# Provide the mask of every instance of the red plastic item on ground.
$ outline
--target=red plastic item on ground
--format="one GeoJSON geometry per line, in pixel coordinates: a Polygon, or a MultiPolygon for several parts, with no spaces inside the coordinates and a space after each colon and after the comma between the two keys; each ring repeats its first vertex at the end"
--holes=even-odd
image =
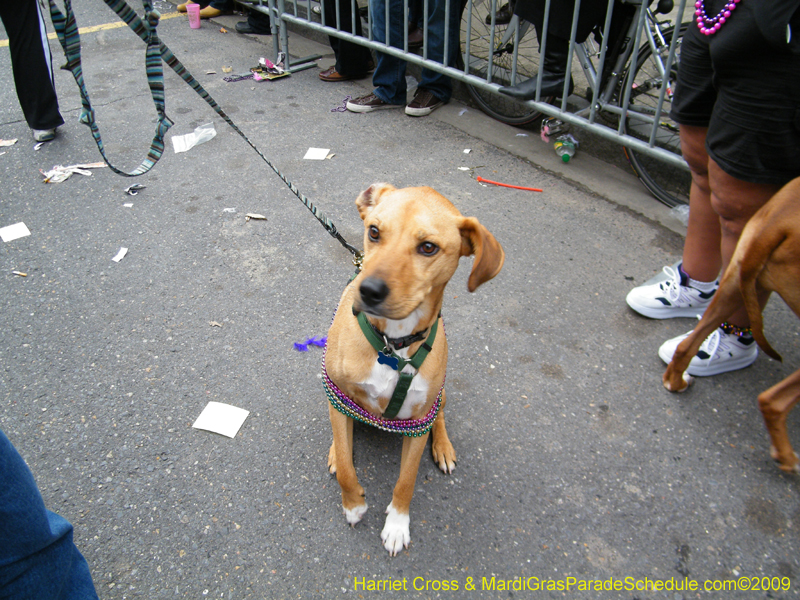
{"type": "Polygon", "coordinates": [[[491,180],[485,179],[478,175],[475,179],[479,182],[487,183],[499,186],[529,191],[539,192],[543,192],[543,189],[528,187],[518,186],[497,182],[491,180]]]}

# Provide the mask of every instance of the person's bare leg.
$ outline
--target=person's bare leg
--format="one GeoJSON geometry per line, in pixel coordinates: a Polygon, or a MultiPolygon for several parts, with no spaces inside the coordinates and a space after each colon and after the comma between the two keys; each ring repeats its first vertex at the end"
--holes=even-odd
{"type": "Polygon", "coordinates": [[[716,280],[719,274],[722,262],[720,252],[720,226],[719,217],[712,207],[708,167],[709,159],[705,146],[707,128],[681,125],[680,132],[682,153],[690,168],[692,176],[692,182],[690,190],[690,208],[686,239],[684,244],[682,270],[692,279],[702,282],[710,282],[716,280]]]}
{"type": "MultiPolygon", "coordinates": [[[[709,159],[708,175],[711,191],[711,206],[718,216],[721,233],[720,250],[723,272],[729,264],[742,231],[749,219],[781,188],[777,185],[749,183],[735,178],[724,172],[713,160],[709,159]]],[[[744,308],[741,308],[728,319],[728,323],[741,327],[749,327],[750,323],[744,308]]]]}

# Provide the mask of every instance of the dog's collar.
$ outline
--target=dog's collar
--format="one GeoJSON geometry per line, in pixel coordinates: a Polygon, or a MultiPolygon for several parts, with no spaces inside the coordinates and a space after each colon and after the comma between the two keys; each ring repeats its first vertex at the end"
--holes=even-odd
{"type": "MultiPolygon", "coordinates": [[[[414,343],[425,339],[428,331],[427,329],[422,330],[403,337],[395,338],[389,338],[382,332],[364,317],[363,320],[372,330],[377,337],[384,345],[380,348],[376,348],[379,352],[387,348],[397,351],[408,347],[414,343]]],[[[365,314],[353,308],[353,315],[357,317],[363,331],[362,317],[358,316],[365,314]]],[[[368,337],[371,343],[370,335],[368,337]]]]}
{"type": "Polygon", "coordinates": [[[388,343],[385,337],[383,339],[369,321],[364,313],[354,311],[360,327],[368,342],[378,353],[377,359],[378,363],[386,365],[398,372],[399,378],[389,403],[382,415],[387,419],[393,419],[399,412],[402,406],[413,378],[432,349],[438,328],[439,317],[435,320],[425,341],[418,349],[411,358],[405,358],[397,354],[388,343]],[[414,373],[403,372],[407,364],[413,367],[414,373]]]}

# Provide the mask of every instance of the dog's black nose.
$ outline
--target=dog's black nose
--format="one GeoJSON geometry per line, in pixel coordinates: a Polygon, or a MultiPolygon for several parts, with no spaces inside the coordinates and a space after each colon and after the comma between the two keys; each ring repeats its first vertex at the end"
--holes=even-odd
{"type": "Polygon", "coordinates": [[[369,307],[376,307],[384,301],[390,292],[389,288],[383,280],[375,277],[368,277],[360,284],[360,293],[362,301],[369,307]]]}

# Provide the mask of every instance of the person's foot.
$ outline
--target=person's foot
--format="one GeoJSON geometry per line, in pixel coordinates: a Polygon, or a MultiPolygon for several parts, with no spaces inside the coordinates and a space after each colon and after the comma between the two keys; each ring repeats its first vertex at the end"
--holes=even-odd
{"type": "MultiPolygon", "coordinates": [[[[531,78],[521,82],[513,86],[504,86],[499,89],[500,92],[517,99],[525,101],[535,99],[538,74],[534,74],[531,78]]],[[[542,77],[542,81],[540,99],[555,97],[562,97],[566,74],[553,74],[545,71],[542,77]]],[[[571,95],[574,90],[574,82],[571,76],[567,95],[571,95]]]]}
{"type": "MultiPolygon", "coordinates": [[[[495,25],[508,25],[513,17],[514,2],[510,2],[505,4],[498,9],[495,15],[495,25]]],[[[492,15],[488,14],[485,19],[485,23],[490,26],[491,20],[492,15]]]]}
{"type": "MultiPolygon", "coordinates": [[[[569,84],[567,90],[567,95],[573,94],[574,84],[571,76],[567,72],[566,67],[568,62],[570,50],[570,40],[552,35],[548,35],[543,59],[540,65],[542,78],[541,82],[540,99],[562,96],[566,81],[569,75],[569,84]]],[[[539,73],[533,73],[530,78],[515,85],[502,87],[499,91],[514,98],[525,101],[534,99],[536,95],[536,89],[539,73]]]]}
{"type": "Polygon", "coordinates": [[[424,36],[424,32],[422,28],[417,28],[412,29],[408,34],[408,48],[411,49],[421,48],[423,45],[424,36]]]}
{"type": "Polygon", "coordinates": [[[689,279],[682,270],[680,266],[676,269],[666,266],[664,270],[668,277],[665,281],[649,285],[640,286],[632,289],[626,297],[627,304],[635,311],[647,317],[655,319],[661,319],[681,317],[701,317],[706,308],[710,303],[718,286],[718,282],[714,282],[713,288],[708,291],[703,291],[689,285],[689,279]]]}
{"type": "MultiPolygon", "coordinates": [[[[717,328],[702,344],[697,354],[691,361],[685,372],[690,375],[702,377],[715,375],[748,367],[756,360],[758,353],[757,345],[751,335],[738,337],[734,334],[725,333],[721,328],[717,328]]],[[[670,362],[677,347],[691,332],[682,335],[667,341],[659,348],[659,357],[666,363],[670,362]]]]}
{"type": "Polygon", "coordinates": [[[259,28],[255,28],[251,26],[249,22],[245,21],[235,23],[235,29],[238,33],[245,34],[267,35],[271,35],[271,31],[269,29],[263,30],[259,28]]]}
{"type": "Polygon", "coordinates": [[[55,128],[51,129],[39,130],[33,129],[32,132],[35,142],[45,142],[52,141],[56,136],[56,129],[55,128]]]}
{"type": "Polygon", "coordinates": [[[194,4],[194,2],[187,2],[185,3],[179,4],[177,7],[178,12],[185,13],[187,12],[187,4],[194,4]]]}
{"type": "Polygon", "coordinates": [[[351,100],[346,103],[347,110],[358,113],[366,113],[384,109],[391,109],[402,108],[404,105],[396,104],[390,104],[382,100],[373,93],[368,95],[351,100]]]}
{"type": "Polygon", "coordinates": [[[211,6],[207,6],[201,9],[199,13],[201,19],[206,19],[215,18],[219,16],[232,14],[232,11],[226,11],[220,10],[211,6]]]}
{"type": "Polygon", "coordinates": [[[428,115],[437,108],[446,103],[439,99],[429,91],[423,88],[418,88],[415,93],[414,99],[405,107],[405,114],[411,116],[419,117],[428,115]]]}
{"type": "Polygon", "coordinates": [[[321,71],[318,75],[321,80],[328,82],[340,82],[361,79],[368,76],[367,72],[357,75],[350,75],[346,76],[339,73],[334,66],[326,70],[321,71]]]}

